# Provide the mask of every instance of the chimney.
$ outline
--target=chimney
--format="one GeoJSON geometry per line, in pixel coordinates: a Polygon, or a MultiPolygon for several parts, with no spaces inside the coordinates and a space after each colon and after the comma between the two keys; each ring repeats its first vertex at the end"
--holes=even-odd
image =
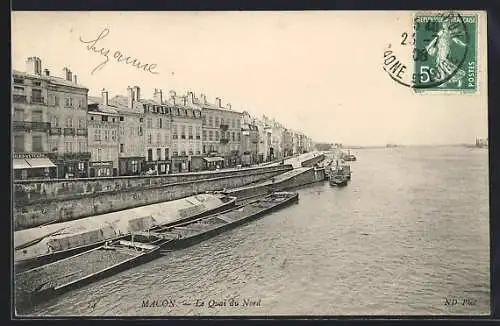
{"type": "Polygon", "coordinates": [[[170,90],[169,93],[169,95],[171,99],[176,97],[176,92],[174,90],[170,90]]]}
{"type": "Polygon", "coordinates": [[[229,103],[227,103],[226,106],[227,109],[230,110],[231,110],[231,104],[229,103]]]}
{"type": "Polygon", "coordinates": [[[217,107],[217,108],[221,108],[222,107],[221,104],[221,98],[217,97],[216,99],[216,103],[215,103],[217,107]]]}
{"type": "Polygon", "coordinates": [[[187,101],[189,105],[193,105],[194,103],[194,93],[189,91],[188,93],[187,91],[187,101]]]}
{"type": "Polygon", "coordinates": [[[204,94],[200,94],[200,98],[201,104],[206,104],[206,95],[204,94]]]}
{"type": "Polygon", "coordinates": [[[133,87],[134,93],[135,95],[134,100],[139,101],[141,99],[140,94],[140,90],[139,86],[135,86],[133,87]]]}
{"type": "Polygon", "coordinates": [[[27,72],[30,73],[37,75],[41,75],[41,60],[37,57],[28,57],[26,61],[27,68],[27,72]]]}
{"type": "Polygon", "coordinates": [[[129,86],[127,88],[128,107],[129,108],[133,108],[134,94],[134,89],[129,86]]]}
{"type": "Polygon", "coordinates": [[[154,94],[154,98],[155,102],[157,102],[159,104],[163,104],[162,94],[162,90],[160,89],[155,89],[154,94]]]}
{"type": "Polygon", "coordinates": [[[69,68],[65,67],[64,69],[63,67],[63,73],[64,77],[66,80],[71,82],[72,80],[72,74],[69,68]]]}
{"type": "Polygon", "coordinates": [[[50,76],[50,71],[47,69],[42,70],[44,71],[44,75],[46,76],[50,76]]]}
{"type": "Polygon", "coordinates": [[[102,103],[103,105],[108,106],[108,92],[104,87],[101,92],[102,98],[102,103]]]}
{"type": "Polygon", "coordinates": [[[77,74],[73,75],[73,80],[74,84],[77,84],[77,75],[75,75],[77,74]]]}

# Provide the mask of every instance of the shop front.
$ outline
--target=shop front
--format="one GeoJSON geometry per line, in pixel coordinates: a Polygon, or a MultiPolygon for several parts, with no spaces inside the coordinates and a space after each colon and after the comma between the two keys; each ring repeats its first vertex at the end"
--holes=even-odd
{"type": "Polygon", "coordinates": [[[205,157],[204,159],[206,163],[206,169],[209,170],[215,170],[224,168],[224,159],[221,157],[205,157]]]}
{"type": "Polygon", "coordinates": [[[170,161],[166,160],[159,160],[157,161],[151,161],[145,162],[145,171],[144,169],[145,174],[150,175],[154,174],[155,175],[167,174],[170,173],[170,161]]]}
{"type": "Polygon", "coordinates": [[[115,169],[113,169],[113,161],[95,161],[93,162],[89,162],[89,173],[91,178],[96,177],[112,177],[115,169]]]}
{"type": "Polygon", "coordinates": [[[237,150],[233,150],[227,158],[228,163],[228,167],[236,167],[236,166],[241,164],[241,159],[239,155],[239,151],[237,150]]]}
{"type": "Polygon", "coordinates": [[[14,173],[14,180],[46,179],[57,178],[57,167],[45,154],[41,153],[14,153],[13,156],[13,161],[12,161],[14,173]]]}
{"type": "Polygon", "coordinates": [[[145,158],[143,157],[122,157],[120,158],[119,159],[119,175],[123,176],[127,176],[140,175],[145,169],[145,158]]]}
{"type": "Polygon", "coordinates": [[[182,173],[189,172],[189,157],[187,156],[174,156],[176,157],[172,157],[171,170],[172,173],[182,173]]]}
{"type": "Polygon", "coordinates": [[[88,178],[89,167],[90,153],[86,152],[82,152],[80,153],[49,153],[49,157],[57,166],[57,170],[58,178],[88,178]]]}

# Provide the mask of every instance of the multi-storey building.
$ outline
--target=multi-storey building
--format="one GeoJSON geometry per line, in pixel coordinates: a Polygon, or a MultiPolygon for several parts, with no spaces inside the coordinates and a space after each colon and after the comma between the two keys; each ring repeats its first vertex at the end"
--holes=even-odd
{"type": "Polygon", "coordinates": [[[203,154],[209,156],[220,156],[224,161],[224,167],[233,167],[241,163],[241,113],[231,109],[229,102],[224,109],[222,106],[220,98],[216,98],[215,104],[208,103],[204,94],[200,95],[200,102],[199,104],[202,109],[203,123],[202,121],[203,144],[203,154]]]}
{"type": "Polygon", "coordinates": [[[109,105],[108,98],[108,92],[102,89],[102,98],[90,98],[88,106],[88,127],[89,135],[88,146],[91,153],[91,160],[89,164],[89,173],[90,177],[109,177],[118,175],[118,156],[119,148],[118,144],[119,124],[119,115],[117,110],[113,107],[109,105]]]}
{"type": "MultiPolygon", "coordinates": [[[[172,146],[171,137],[171,132],[172,120],[169,106],[163,100],[162,95],[162,91],[156,89],[153,95],[154,100],[141,98],[140,89],[137,85],[132,88],[128,87],[128,99],[129,107],[135,107],[142,108],[143,125],[139,125],[139,131],[142,132],[144,138],[142,151],[145,158],[145,169],[147,173],[166,174],[170,172],[171,168],[171,163],[170,159],[172,146]]],[[[124,147],[126,143],[124,140],[124,147]]]]}
{"type": "Polygon", "coordinates": [[[193,170],[198,170],[198,168],[191,168],[191,162],[193,158],[201,156],[202,148],[202,112],[197,100],[192,92],[187,92],[186,96],[178,96],[175,91],[171,90],[168,98],[172,120],[172,154],[171,158],[172,164],[172,173],[185,172],[193,170]]]}
{"type": "Polygon", "coordinates": [[[119,115],[118,153],[118,159],[119,175],[138,175],[146,171],[145,154],[144,111],[144,105],[135,100],[135,94],[128,89],[128,96],[117,95],[110,99],[110,103],[115,109],[119,115]]]}
{"type": "Polygon", "coordinates": [[[39,57],[31,57],[26,60],[27,67],[26,72],[13,71],[13,127],[14,151],[20,160],[23,155],[32,156],[37,156],[37,163],[25,162],[24,167],[17,169],[14,163],[14,169],[17,177],[21,178],[40,177],[87,177],[90,155],[87,149],[88,135],[86,120],[87,99],[88,89],[78,84],[77,77],[67,68],[63,68],[63,78],[52,76],[47,68],[42,71],[42,63],[39,57]]]}
{"type": "Polygon", "coordinates": [[[241,131],[242,135],[241,142],[241,155],[249,155],[250,159],[249,164],[254,164],[259,162],[259,156],[258,158],[259,148],[259,132],[258,128],[253,119],[248,112],[244,111],[242,114],[241,123],[241,131]]]}

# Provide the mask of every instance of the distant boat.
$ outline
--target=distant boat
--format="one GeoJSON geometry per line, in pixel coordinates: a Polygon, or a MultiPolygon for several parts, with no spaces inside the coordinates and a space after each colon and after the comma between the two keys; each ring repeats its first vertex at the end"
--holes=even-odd
{"type": "Polygon", "coordinates": [[[351,154],[350,151],[349,149],[347,154],[344,153],[342,156],[342,159],[345,161],[355,161],[357,160],[355,155],[351,154]]]}
{"type": "Polygon", "coordinates": [[[336,165],[331,168],[329,174],[329,182],[331,186],[346,186],[351,177],[350,165],[339,165],[339,163],[337,159],[336,164],[336,165]]]}
{"type": "Polygon", "coordinates": [[[391,148],[398,147],[398,145],[394,144],[387,144],[386,146],[387,148],[391,148]]]}

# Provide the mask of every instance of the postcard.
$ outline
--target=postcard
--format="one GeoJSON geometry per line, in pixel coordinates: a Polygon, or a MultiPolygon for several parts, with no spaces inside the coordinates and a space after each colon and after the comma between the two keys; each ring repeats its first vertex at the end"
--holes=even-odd
{"type": "Polygon", "coordinates": [[[13,244],[12,310],[14,318],[233,316],[490,316],[490,260],[486,11],[283,11],[31,12],[13,11],[12,16],[12,94],[13,244]]]}

